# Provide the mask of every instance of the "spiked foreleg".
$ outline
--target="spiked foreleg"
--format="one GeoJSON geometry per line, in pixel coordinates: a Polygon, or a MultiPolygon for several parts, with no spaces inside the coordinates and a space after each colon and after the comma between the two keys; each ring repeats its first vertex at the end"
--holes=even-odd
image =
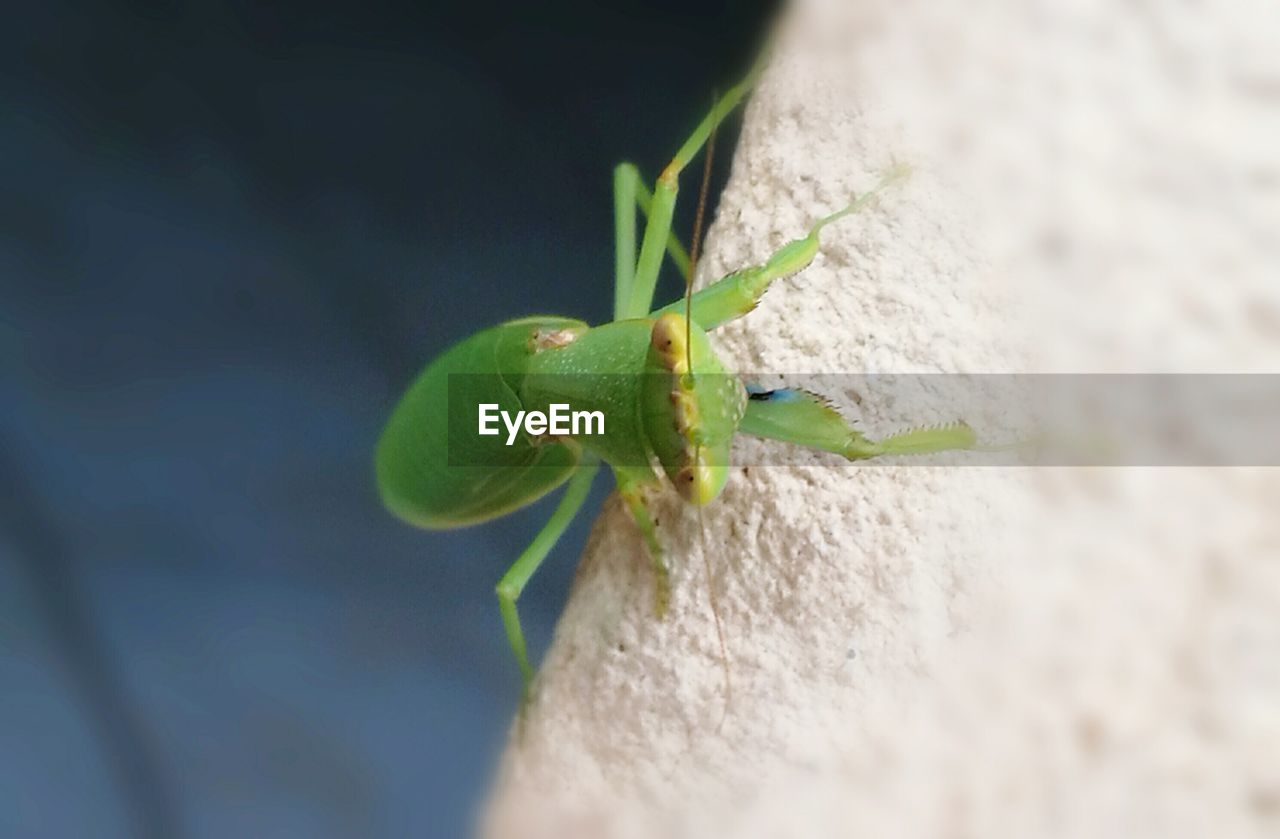
{"type": "MultiPolygon", "coordinates": [[[[693,320],[706,331],[751,312],[774,281],[799,272],[809,265],[820,249],[820,233],[825,226],[870,204],[885,188],[907,176],[908,170],[900,165],[883,176],[877,185],[844,208],[818,220],[804,237],[788,242],[772,254],[765,263],[733,272],[693,295],[689,305],[693,320]]],[[[683,313],[686,303],[680,299],[654,312],[654,316],[670,312],[683,313]]]]}
{"type": "Polygon", "coordinates": [[[930,428],[910,429],[879,440],[869,439],[853,428],[835,409],[815,395],[797,389],[781,389],[770,391],[754,390],[750,395],[745,414],[739,428],[741,432],[839,454],[853,461],[887,455],[923,454],[942,451],[972,449],[976,443],[976,436],[970,427],[962,422],[930,428]]]}

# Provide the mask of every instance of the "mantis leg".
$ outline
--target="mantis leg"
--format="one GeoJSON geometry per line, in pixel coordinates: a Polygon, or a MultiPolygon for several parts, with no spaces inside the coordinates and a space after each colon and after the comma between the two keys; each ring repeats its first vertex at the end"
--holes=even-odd
{"type": "MultiPolygon", "coordinates": [[[[634,280],[636,263],[635,212],[637,206],[648,217],[653,199],[633,164],[624,162],[615,168],[613,178],[615,227],[615,263],[614,320],[622,319],[634,280]]],[[[690,266],[689,255],[672,231],[668,238],[666,248],[668,254],[682,275],[687,277],[690,266]]]]}
{"type": "Polygon", "coordinates": [[[746,78],[729,90],[713,107],[658,177],[650,205],[647,222],[633,281],[619,313],[621,317],[644,317],[650,309],[664,250],[669,238],[680,173],[706,142],[712,130],[736,107],[752,84],[762,65],[759,60],[746,78]]]}
{"type": "MultiPolygon", "coordinates": [[[[877,185],[844,208],[817,221],[804,237],[787,243],[780,248],[763,264],[743,269],[730,274],[693,295],[690,302],[693,320],[707,331],[752,311],[773,281],[798,272],[809,265],[820,248],[820,232],[827,225],[866,206],[877,198],[884,189],[908,175],[906,167],[896,167],[880,179],[877,185]]],[[[678,300],[654,312],[653,317],[669,312],[684,313],[684,300],[678,300]]]]}
{"type": "Polygon", "coordinates": [[[654,610],[660,619],[665,613],[670,599],[670,587],[668,570],[663,557],[662,549],[657,537],[656,528],[651,514],[644,500],[642,492],[646,482],[616,469],[615,473],[619,494],[629,509],[645,542],[649,553],[654,576],[654,610]]]}
{"type": "Polygon", "coordinates": [[[578,468],[569,481],[566,492],[544,527],[511,566],[496,587],[502,617],[510,645],[521,671],[523,684],[522,697],[527,700],[534,675],[533,669],[528,661],[527,650],[516,603],[524,587],[558,540],[583,504],[599,467],[598,462],[591,462],[578,468]]]}
{"type": "Polygon", "coordinates": [[[885,455],[923,454],[948,450],[972,449],[976,443],[976,436],[970,427],[962,422],[935,427],[906,430],[878,441],[869,439],[851,427],[839,413],[818,397],[804,391],[792,389],[764,391],[750,389],[750,394],[745,415],[739,427],[740,432],[840,454],[851,461],[885,455]]]}

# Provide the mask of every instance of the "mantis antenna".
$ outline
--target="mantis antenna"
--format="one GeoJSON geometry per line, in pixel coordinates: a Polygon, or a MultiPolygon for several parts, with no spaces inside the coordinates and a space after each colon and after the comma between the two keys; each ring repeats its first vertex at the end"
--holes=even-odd
{"type": "MultiPolygon", "coordinates": [[[[706,145],[702,175],[690,247],[689,265],[686,277],[685,300],[685,329],[686,367],[689,377],[693,377],[691,328],[692,320],[692,294],[697,263],[701,249],[702,232],[713,162],[718,120],[713,119],[706,145]]],[[[710,607],[715,625],[724,671],[725,699],[720,725],[722,726],[727,713],[731,696],[730,670],[728,660],[727,646],[715,591],[714,581],[708,552],[702,505],[695,505],[698,522],[699,537],[710,607]]],[[[700,469],[701,446],[695,446],[693,472],[697,475],[700,469]]],[[[713,94],[712,114],[719,108],[719,94],[713,94]]]]}
{"type": "MultiPolygon", "coordinates": [[[[686,358],[687,368],[692,374],[691,341],[691,304],[694,278],[701,249],[702,229],[704,221],[718,125],[718,120],[713,120],[707,142],[698,200],[690,246],[689,266],[686,276],[685,301],[686,307],[686,358]]],[[[718,95],[713,95],[712,114],[719,108],[718,95]]]]}

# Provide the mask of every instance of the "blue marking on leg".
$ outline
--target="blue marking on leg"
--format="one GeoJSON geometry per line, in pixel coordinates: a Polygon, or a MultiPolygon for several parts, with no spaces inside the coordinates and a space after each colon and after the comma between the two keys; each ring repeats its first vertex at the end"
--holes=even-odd
{"type": "Polygon", "coordinates": [[[801,401],[804,397],[804,392],[796,389],[786,388],[767,390],[757,384],[747,382],[746,387],[749,400],[783,403],[801,401]]]}

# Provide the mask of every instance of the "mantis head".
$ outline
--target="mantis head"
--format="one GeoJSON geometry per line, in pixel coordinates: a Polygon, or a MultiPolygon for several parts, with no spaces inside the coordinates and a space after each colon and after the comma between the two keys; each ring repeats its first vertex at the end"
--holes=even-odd
{"type": "Polygon", "coordinates": [[[727,372],[702,329],[679,314],[667,313],[654,320],[644,386],[644,423],[648,439],[667,476],[684,499],[696,505],[705,505],[719,496],[727,478],[730,446],[746,408],[746,392],[738,377],[727,372]]]}

